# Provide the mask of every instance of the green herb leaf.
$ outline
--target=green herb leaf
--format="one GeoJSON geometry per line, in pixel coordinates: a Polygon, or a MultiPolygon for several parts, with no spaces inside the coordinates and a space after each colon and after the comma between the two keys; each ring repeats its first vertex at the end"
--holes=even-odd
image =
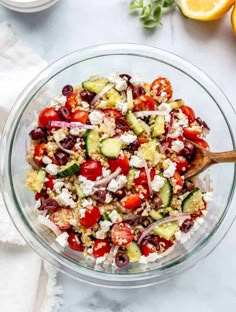
{"type": "Polygon", "coordinates": [[[163,5],[162,4],[163,8],[166,8],[172,6],[175,2],[175,0],[164,0],[163,5]]]}
{"type": "Polygon", "coordinates": [[[159,22],[160,19],[162,14],[162,8],[159,4],[153,11],[153,16],[155,20],[159,22]]]}
{"type": "Polygon", "coordinates": [[[145,19],[151,15],[152,10],[152,6],[153,5],[149,4],[145,6],[144,5],[142,12],[140,16],[141,19],[145,19]]]}
{"type": "Polygon", "coordinates": [[[154,19],[147,19],[149,20],[144,20],[143,25],[145,28],[152,28],[156,27],[159,22],[160,21],[158,21],[154,19]]]}

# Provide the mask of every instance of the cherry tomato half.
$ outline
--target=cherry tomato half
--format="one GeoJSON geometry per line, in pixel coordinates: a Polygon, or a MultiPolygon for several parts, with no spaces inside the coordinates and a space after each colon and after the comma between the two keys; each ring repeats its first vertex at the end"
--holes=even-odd
{"type": "Polygon", "coordinates": [[[80,110],[76,110],[72,113],[71,118],[71,122],[79,122],[85,124],[87,122],[88,118],[88,112],[86,111],[80,110]]]}
{"type": "Polygon", "coordinates": [[[55,225],[57,225],[60,230],[66,230],[70,228],[71,226],[70,221],[73,217],[73,214],[72,209],[63,208],[59,208],[51,214],[50,219],[55,225]]]}
{"type": "Polygon", "coordinates": [[[195,143],[206,149],[209,149],[209,145],[208,144],[205,140],[200,138],[196,138],[194,141],[195,143]]]}
{"type": "Polygon", "coordinates": [[[187,160],[185,158],[175,161],[176,163],[176,169],[179,173],[183,173],[187,170],[188,166],[189,165],[187,160]]]}
{"type": "Polygon", "coordinates": [[[59,114],[58,111],[56,111],[54,107],[45,107],[40,113],[38,119],[38,123],[40,127],[48,127],[50,121],[60,121],[61,119],[59,114]]]}
{"type": "Polygon", "coordinates": [[[126,209],[131,210],[137,208],[141,205],[142,201],[140,197],[139,193],[136,193],[128,195],[122,199],[120,203],[121,203],[122,206],[126,209]]]}
{"type": "Polygon", "coordinates": [[[78,105],[77,100],[77,98],[76,100],[78,94],[76,93],[78,92],[73,92],[72,94],[67,97],[67,100],[65,105],[70,111],[76,107],[78,105]]]}
{"type": "Polygon", "coordinates": [[[51,175],[47,174],[46,177],[48,179],[45,183],[46,188],[50,188],[52,190],[54,185],[53,178],[51,175]]]}
{"type": "Polygon", "coordinates": [[[184,137],[190,140],[195,140],[199,137],[202,132],[200,128],[196,127],[185,127],[187,128],[183,128],[183,133],[184,137]]]}
{"type": "Polygon", "coordinates": [[[121,117],[123,116],[121,112],[115,109],[107,109],[103,110],[103,113],[108,117],[121,117]]]}
{"type": "Polygon", "coordinates": [[[174,193],[177,193],[182,189],[184,182],[179,172],[177,171],[176,170],[173,177],[176,181],[176,185],[179,186],[178,190],[174,193]]]}
{"type": "MultiPolygon", "coordinates": [[[[141,168],[140,171],[139,177],[134,180],[136,184],[147,184],[148,182],[146,172],[144,168],[141,168]]],[[[150,174],[151,182],[154,178],[155,174],[155,170],[153,168],[150,170],[150,174]]]]}
{"type": "Polygon", "coordinates": [[[188,106],[184,105],[185,106],[180,107],[180,109],[184,115],[185,114],[188,118],[190,124],[191,123],[195,121],[195,114],[192,108],[188,106]]]}
{"type": "Polygon", "coordinates": [[[36,147],[34,153],[34,158],[37,164],[41,165],[42,163],[42,157],[45,155],[46,151],[46,144],[44,143],[42,143],[37,146],[36,147]]]}
{"type": "Polygon", "coordinates": [[[87,160],[87,161],[81,164],[80,171],[80,175],[84,176],[85,177],[89,180],[95,181],[97,178],[98,177],[102,175],[102,167],[100,161],[91,160],[87,160]]]}
{"type": "Polygon", "coordinates": [[[110,252],[111,246],[109,242],[107,240],[103,239],[96,239],[94,243],[93,250],[93,256],[96,258],[101,257],[110,252]]]}
{"type": "Polygon", "coordinates": [[[71,249],[79,252],[83,252],[84,251],[84,247],[79,239],[78,235],[77,235],[73,232],[72,231],[69,235],[68,240],[68,244],[71,249]]]}
{"type": "Polygon", "coordinates": [[[134,100],[134,104],[133,111],[143,111],[154,110],[155,108],[155,103],[153,99],[149,96],[145,95],[141,95],[134,100]]]}
{"type": "Polygon", "coordinates": [[[159,243],[161,251],[162,252],[166,251],[169,248],[174,244],[170,241],[160,237],[156,235],[152,238],[155,240],[159,243]]]}
{"type": "Polygon", "coordinates": [[[130,168],[129,161],[128,157],[125,155],[118,155],[120,156],[116,159],[109,159],[108,161],[110,170],[113,172],[119,167],[120,169],[121,167],[121,173],[119,174],[127,175],[129,171],[130,168]]]}
{"type": "Polygon", "coordinates": [[[144,144],[144,143],[148,142],[148,139],[144,137],[138,137],[138,141],[140,144],[144,144]]]}
{"type": "Polygon", "coordinates": [[[150,87],[151,91],[151,94],[155,101],[162,102],[163,100],[163,96],[167,101],[172,98],[173,92],[172,87],[170,82],[167,78],[161,77],[160,77],[153,81],[150,87]]]}
{"type": "Polygon", "coordinates": [[[100,212],[98,207],[94,206],[90,207],[88,207],[86,208],[84,217],[80,217],[80,224],[85,227],[88,228],[92,227],[93,226],[97,223],[101,216],[100,212]]]}
{"type": "Polygon", "coordinates": [[[141,243],[140,247],[141,251],[144,256],[148,256],[151,253],[153,253],[157,251],[157,248],[153,245],[155,244],[153,244],[147,240],[143,240],[141,243]]]}
{"type": "Polygon", "coordinates": [[[111,232],[111,236],[112,242],[116,245],[121,246],[125,246],[132,242],[134,238],[134,232],[133,228],[129,224],[122,222],[123,223],[118,223],[113,226],[111,232]]]}

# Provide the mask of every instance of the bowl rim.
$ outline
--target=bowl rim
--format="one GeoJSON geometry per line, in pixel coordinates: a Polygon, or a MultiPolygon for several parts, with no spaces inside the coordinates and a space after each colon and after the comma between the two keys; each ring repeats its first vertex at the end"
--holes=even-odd
{"type": "MultiPolygon", "coordinates": [[[[49,65],[36,76],[26,87],[17,99],[9,115],[3,132],[1,146],[4,151],[4,147],[10,156],[11,154],[15,133],[16,125],[21,118],[24,111],[34,96],[46,83],[63,70],[78,63],[94,58],[111,55],[128,55],[145,57],[160,61],[174,67],[174,60],[178,65],[176,68],[197,82],[209,95],[214,101],[220,110],[224,118],[231,136],[232,144],[235,150],[235,139],[230,124],[218,102],[208,90],[213,89],[210,91],[221,97],[221,101],[225,102],[235,115],[235,110],[221,89],[204,73],[198,68],[182,58],[170,52],[150,46],[135,44],[119,43],[117,44],[108,44],[88,47],[75,51],[64,56],[49,65]],[[207,90],[201,83],[195,76],[200,77],[202,81],[207,82],[207,90]],[[161,57],[170,59],[173,63],[169,63],[160,59],[161,57]],[[63,67],[53,75],[50,74],[58,67],[63,67]],[[77,61],[73,63],[70,62],[76,55],[77,61]],[[11,140],[7,141],[7,137],[10,133],[11,140]],[[187,72],[182,68],[188,68],[187,72]],[[66,61],[69,65],[65,66],[66,61]],[[37,91],[32,93],[33,89],[37,91]]],[[[131,282],[130,278],[132,275],[132,282],[137,281],[137,282],[144,281],[148,284],[152,284],[157,282],[157,272],[165,272],[169,273],[175,269],[175,272],[171,272],[172,275],[184,271],[187,260],[196,259],[193,263],[188,263],[187,269],[192,266],[205,256],[199,256],[199,254],[210,241],[212,237],[219,233],[220,226],[225,221],[229,211],[230,204],[234,196],[236,180],[236,165],[234,165],[234,177],[227,203],[224,212],[218,221],[210,235],[206,237],[189,253],[183,256],[177,261],[160,268],[155,269],[143,273],[123,274],[108,273],[87,268],[80,265],[67,257],[61,255],[52,248],[37,235],[27,221],[19,206],[14,190],[14,185],[11,172],[11,161],[8,162],[7,170],[4,166],[4,157],[1,157],[1,187],[5,203],[10,216],[17,229],[28,243],[39,255],[55,265],[64,272],[72,276],[72,272],[80,270],[78,279],[86,280],[84,276],[89,277],[89,282],[101,285],[101,280],[105,282],[104,286],[114,287],[111,285],[105,285],[108,279],[119,286],[120,282],[131,282]],[[16,211],[13,212],[12,203],[12,198],[16,207],[19,219],[14,219],[16,211]],[[6,184],[10,185],[12,192],[11,197],[5,191],[6,184]],[[24,226],[28,233],[19,228],[19,220],[24,226]],[[29,231],[34,238],[34,242],[28,237],[29,231]],[[45,252],[50,254],[50,256],[43,254],[41,248],[45,248],[45,252]],[[5,177],[6,169],[9,174],[8,178],[5,177]],[[119,277],[118,283],[115,277],[119,277]]],[[[231,213],[232,215],[225,231],[211,249],[206,255],[211,252],[222,239],[229,229],[236,215],[231,213]]]]}

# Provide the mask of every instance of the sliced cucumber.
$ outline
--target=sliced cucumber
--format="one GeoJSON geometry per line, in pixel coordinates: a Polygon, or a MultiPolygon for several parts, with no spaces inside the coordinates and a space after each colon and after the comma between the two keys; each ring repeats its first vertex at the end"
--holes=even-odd
{"type": "Polygon", "coordinates": [[[101,76],[101,78],[90,80],[85,81],[82,83],[82,87],[86,90],[96,93],[98,93],[107,85],[108,81],[106,78],[102,78],[101,76]]]}
{"type": "Polygon", "coordinates": [[[155,234],[167,240],[170,240],[178,229],[179,227],[177,223],[178,222],[169,222],[155,227],[153,231],[154,233],[155,234]]]}
{"type": "Polygon", "coordinates": [[[139,247],[135,242],[131,242],[128,246],[127,244],[126,250],[127,248],[127,254],[129,258],[130,263],[131,262],[135,262],[139,260],[141,256],[142,255],[139,247]]]}
{"type": "Polygon", "coordinates": [[[144,129],[137,118],[136,117],[133,113],[129,111],[126,116],[126,118],[130,126],[133,130],[136,135],[141,135],[139,134],[143,133],[144,129]]]}
{"type": "Polygon", "coordinates": [[[81,185],[75,185],[76,192],[78,196],[80,199],[84,199],[86,196],[83,192],[80,186],[81,185]]]}
{"type": "Polygon", "coordinates": [[[180,99],[167,103],[171,106],[172,110],[177,109],[178,109],[182,106],[184,105],[184,101],[180,99]]]}
{"type": "Polygon", "coordinates": [[[85,142],[85,147],[87,156],[91,157],[91,156],[99,151],[99,135],[97,131],[95,130],[87,130],[85,136],[84,140],[85,142]]]}
{"type": "Polygon", "coordinates": [[[149,214],[153,219],[158,221],[159,220],[163,219],[163,215],[161,213],[154,209],[152,209],[149,214]]]}
{"type": "Polygon", "coordinates": [[[199,188],[197,188],[190,192],[189,195],[183,200],[182,205],[182,211],[185,213],[193,214],[204,208],[204,200],[203,202],[202,194],[199,188]]]}
{"type": "Polygon", "coordinates": [[[160,115],[158,115],[155,120],[154,127],[153,125],[152,137],[157,137],[161,135],[165,132],[164,125],[165,119],[164,121],[164,116],[160,115]]]}
{"type": "Polygon", "coordinates": [[[168,180],[167,179],[164,185],[159,192],[159,195],[161,199],[162,203],[164,207],[169,207],[171,202],[173,193],[171,184],[170,184],[168,180]]]}
{"type": "Polygon", "coordinates": [[[135,175],[136,169],[132,168],[131,168],[128,173],[127,178],[127,182],[126,186],[128,190],[132,189],[132,188],[134,185],[135,175]]]}
{"type": "Polygon", "coordinates": [[[36,177],[32,184],[32,188],[37,192],[40,192],[42,190],[44,183],[46,175],[46,171],[42,169],[41,168],[38,172],[36,177]]]}
{"type": "Polygon", "coordinates": [[[79,172],[80,168],[79,164],[75,161],[71,161],[69,162],[65,165],[61,167],[60,168],[57,174],[57,176],[61,178],[70,176],[79,172]]]}
{"type": "Polygon", "coordinates": [[[121,140],[118,138],[106,138],[108,139],[104,139],[101,144],[101,153],[105,156],[109,158],[116,158],[118,157],[123,145],[121,140]]]}
{"type": "Polygon", "coordinates": [[[113,88],[111,89],[106,93],[107,103],[108,107],[115,107],[115,106],[118,102],[122,102],[122,99],[119,92],[113,88]]]}

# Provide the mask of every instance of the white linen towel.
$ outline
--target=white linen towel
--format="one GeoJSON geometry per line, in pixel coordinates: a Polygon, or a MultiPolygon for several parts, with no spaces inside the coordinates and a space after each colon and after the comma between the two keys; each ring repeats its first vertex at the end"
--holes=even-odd
{"type": "MultiPolygon", "coordinates": [[[[44,263],[40,258],[25,242],[15,229],[6,211],[1,194],[0,195],[0,218],[1,222],[0,231],[0,301],[1,311],[12,312],[54,312],[58,311],[61,301],[60,295],[62,291],[60,286],[56,286],[56,270],[50,265],[44,263]]],[[[8,112],[18,95],[32,78],[42,69],[48,64],[24,45],[21,41],[17,39],[7,23],[0,23],[0,124],[0,134],[8,112]]]]}

